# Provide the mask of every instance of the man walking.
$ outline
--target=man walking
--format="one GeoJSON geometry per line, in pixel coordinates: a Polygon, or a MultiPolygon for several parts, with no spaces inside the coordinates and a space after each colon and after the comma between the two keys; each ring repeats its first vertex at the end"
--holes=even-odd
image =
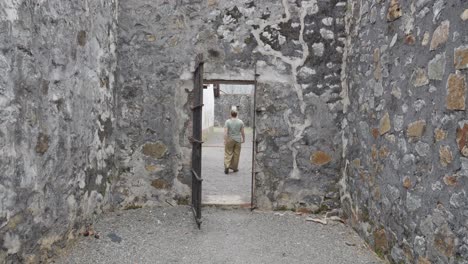
{"type": "Polygon", "coordinates": [[[225,174],[229,174],[229,168],[236,172],[238,171],[238,166],[240,155],[241,148],[241,144],[245,142],[244,124],[243,121],[237,118],[237,110],[231,110],[231,118],[225,122],[224,131],[224,143],[225,147],[224,170],[225,174]]]}

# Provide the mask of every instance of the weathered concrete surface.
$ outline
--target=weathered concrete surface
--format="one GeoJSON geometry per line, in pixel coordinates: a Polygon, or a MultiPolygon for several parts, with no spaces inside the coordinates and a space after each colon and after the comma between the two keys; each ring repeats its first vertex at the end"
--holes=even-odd
{"type": "Polygon", "coordinates": [[[247,94],[225,94],[221,93],[219,97],[215,98],[215,126],[222,127],[224,126],[225,122],[230,116],[230,111],[232,106],[238,106],[238,116],[244,123],[246,127],[251,127],[253,124],[253,113],[254,115],[253,106],[253,95],[247,94]]]}
{"type": "Polygon", "coordinates": [[[217,126],[205,142],[202,149],[202,175],[203,181],[202,204],[229,205],[243,205],[251,203],[252,157],[252,129],[245,129],[246,135],[246,139],[244,144],[242,144],[239,166],[239,171],[235,173],[231,171],[227,176],[224,172],[224,129],[217,126]]]}
{"type": "Polygon", "coordinates": [[[101,211],[109,198],[109,191],[113,178],[113,108],[115,56],[116,16],[116,0],[93,1],[71,0],[27,1],[7,0],[0,2],[0,263],[35,263],[45,258],[69,239],[74,237],[79,229],[96,213],[101,211]]]}
{"type": "Polygon", "coordinates": [[[363,241],[349,228],[340,223],[332,222],[325,226],[315,223],[305,221],[306,216],[296,216],[289,212],[278,213],[270,212],[251,212],[247,210],[227,210],[208,208],[204,211],[203,223],[200,231],[196,228],[191,210],[187,207],[140,209],[110,214],[96,223],[95,230],[100,233],[101,238],[83,237],[70,250],[53,262],[58,264],[73,263],[143,263],[265,263],[360,264],[383,263],[367,247],[363,247],[363,241]]]}
{"type": "Polygon", "coordinates": [[[346,117],[343,123],[344,133],[343,142],[345,149],[341,199],[345,210],[351,218],[354,226],[379,254],[384,255],[393,263],[468,263],[468,167],[466,147],[467,127],[466,96],[468,27],[462,16],[468,8],[467,2],[462,0],[444,1],[439,0],[401,1],[361,1],[349,0],[348,4],[347,31],[347,46],[343,69],[343,97],[347,106],[346,117]]]}
{"type": "Polygon", "coordinates": [[[258,142],[257,203],[260,208],[307,208],[313,212],[339,206],[337,182],[341,163],[340,122],[341,103],[340,96],[340,66],[344,43],[344,19],[345,3],[337,1],[273,1],[269,0],[249,1],[170,1],[130,0],[121,2],[119,16],[118,119],[118,144],[120,180],[116,190],[116,202],[122,206],[161,204],[166,201],[181,202],[187,201],[190,181],[190,145],[187,138],[191,135],[191,118],[192,61],[197,53],[205,54],[205,79],[236,79],[253,80],[255,64],[259,74],[258,142]],[[157,158],[143,154],[144,145],[159,143],[165,151],[157,158]],[[315,153],[323,153],[327,161],[314,162],[311,158],[315,153]],[[153,181],[164,182],[165,188],[154,188],[153,181]]]}

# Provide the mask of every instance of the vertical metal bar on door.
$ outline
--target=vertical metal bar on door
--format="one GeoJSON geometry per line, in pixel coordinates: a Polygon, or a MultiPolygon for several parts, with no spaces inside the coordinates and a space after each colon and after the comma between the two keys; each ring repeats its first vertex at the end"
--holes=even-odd
{"type": "Polygon", "coordinates": [[[201,217],[202,189],[202,177],[201,173],[202,163],[202,119],[203,97],[203,56],[204,55],[198,54],[195,60],[194,87],[193,94],[193,104],[192,108],[193,114],[193,135],[190,139],[192,143],[192,163],[191,167],[192,181],[192,208],[197,225],[200,228],[202,222],[201,217]]]}
{"type": "Polygon", "coordinates": [[[257,84],[257,76],[258,78],[257,70],[257,66],[255,62],[254,78],[254,82],[253,109],[253,115],[252,119],[253,123],[252,147],[252,169],[251,190],[251,210],[253,210],[256,208],[254,199],[255,195],[255,190],[256,162],[256,106],[257,84]]]}

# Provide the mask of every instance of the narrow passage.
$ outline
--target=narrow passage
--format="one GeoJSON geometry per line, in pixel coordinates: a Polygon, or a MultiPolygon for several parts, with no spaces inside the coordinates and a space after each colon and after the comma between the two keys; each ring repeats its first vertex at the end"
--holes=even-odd
{"type": "Polygon", "coordinates": [[[205,204],[230,205],[241,205],[250,203],[251,197],[251,181],[252,159],[252,129],[248,128],[245,129],[246,137],[245,143],[242,146],[239,165],[239,171],[234,173],[231,170],[228,175],[224,174],[224,158],[223,127],[215,127],[213,131],[207,135],[202,151],[202,174],[203,180],[202,203],[205,204]]]}

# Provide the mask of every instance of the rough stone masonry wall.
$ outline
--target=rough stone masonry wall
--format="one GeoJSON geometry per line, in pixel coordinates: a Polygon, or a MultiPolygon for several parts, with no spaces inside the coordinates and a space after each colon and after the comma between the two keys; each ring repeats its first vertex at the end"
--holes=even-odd
{"type": "Polygon", "coordinates": [[[62,247],[67,240],[76,236],[79,229],[96,213],[101,211],[109,198],[108,192],[113,171],[113,93],[114,87],[113,74],[115,66],[116,1],[52,0],[41,1],[1,0],[0,5],[0,263],[36,263],[44,259],[58,247],[62,247]]]}
{"type": "Polygon", "coordinates": [[[346,115],[343,123],[345,168],[342,184],[343,190],[341,199],[346,212],[351,216],[352,223],[362,236],[375,248],[376,252],[389,259],[393,263],[468,263],[468,124],[466,102],[468,71],[468,3],[463,0],[421,0],[409,1],[349,0],[347,19],[347,46],[343,68],[343,93],[346,115]]]}
{"type": "Polygon", "coordinates": [[[259,72],[258,145],[256,188],[257,205],[262,208],[293,208],[304,207],[315,210],[339,206],[337,182],[341,160],[340,114],[342,110],[340,96],[340,75],[344,38],[344,15],[346,6],[344,2],[315,0],[306,1],[240,0],[233,1],[201,0],[156,1],[152,0],[130,0],[121,2],[119,15],[118,120],[118,149],[121,178],[116,189],[116,199],[123,207],[188,201],[190,179],[190,144],[187,139],[191,134],[191,100],[193,60],[197,52],[205,55],[205,75],[207,79],[253,79],[255,62],[259,72]]]}
{"type": "Polygon", "coordinates": [[[242,95],[238,94],[220,94],[219,98],[215,98],[215,126],[223,127],[225,122],[230,116],[230,111],[232,105],[238,106],[238,114],[239,118],[243,121],[246,127],[252,127],[253,109],[253,96],[245,94],[242,95]]]}

